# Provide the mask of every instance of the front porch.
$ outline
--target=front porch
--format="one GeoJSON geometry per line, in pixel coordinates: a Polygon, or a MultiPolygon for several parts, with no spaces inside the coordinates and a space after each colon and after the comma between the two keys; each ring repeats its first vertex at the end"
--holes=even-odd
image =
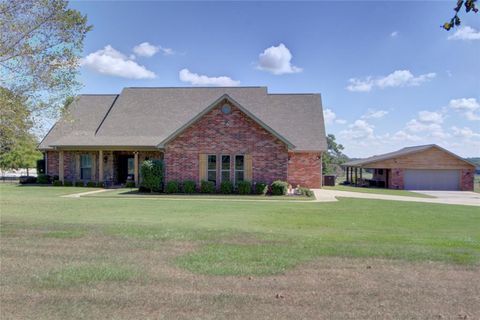
{"type": "Polygon", "coordinates": [[[123,185],[128,182],[132,182],[138,187],[141,181],[140,170],[140,166],[143,161],[150,159],[163,159],[163,152],[156,150],[77,150],[73,151],[69,150],[60,150],[57,152],[47,152],[45,157],[47,170],[47,173],[53,176],[58,174],[58,179],[64,183],[65,181],[80,182],[86,183],[91,181],[103,184],[108,187],[118,185],[123,185]]]}

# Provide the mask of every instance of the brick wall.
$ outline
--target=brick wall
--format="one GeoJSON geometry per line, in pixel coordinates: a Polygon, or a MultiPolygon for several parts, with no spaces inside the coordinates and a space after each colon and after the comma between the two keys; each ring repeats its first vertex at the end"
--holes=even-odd
{"type": "Polygon", "coordinates": [[[322,168],[322,164],[321,153],[301,153],[289,152],[288,171],[288,176],[287,180],[294,188],[298,185],[303,187],[316,188],[320,188],[321,184],[322,174],[321,175],[322,168]]]}
{"type": "MultiPolygon", "coordinates": [[[[222,102],[206,114],[165,146],[165,169],[166,181],[177,180],[181,181],[192,180],[199,182],[199,153],[220,155],[224,154],[233,156],[237,154],[251,154],[253,167],[252,178],[253,182],[263,182],[270,183],[276,179],[287,180],[288,155],[287,146],[237,108],[231,105],[232,110],[230,114],[223,114],[221,108],[226,102],[222,102]]],[[[233,177],[233,164],[232,166],[231,177],[233,177]]]]}
{"type": "Polygon", "coordinates": [[[404,170],[399,168],[394,168],[390,170],[389,181],[389,186],[387,186],[391,189],[404,189],[404,170]]]}
{"type": "Polygon", "coordinates": [[[474,189],[474,173],[475,175],[474,169],[462,169],[461,171],[460,190],[463,191],[473,191],[474,189]]]}
{"type": "Polygon", "coordinates": [[[59,161],[58,152],[56,151],[48,151],[46,152],[47,158],[47,163],[46,174],[50,175],[51,176],[58,176],[59,172],[59,161]]]}

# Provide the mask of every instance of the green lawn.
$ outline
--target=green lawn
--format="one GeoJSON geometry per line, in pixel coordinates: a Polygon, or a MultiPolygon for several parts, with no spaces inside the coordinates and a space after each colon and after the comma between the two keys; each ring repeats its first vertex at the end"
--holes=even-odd
{"type": "Polygon", "coordinates": [[[383,194],[388,195],[407,196],[412,197],[431,198],[435,197],[431,196],[414,192],[403,190],[386,189],[380,188],[372,188],[358,187],[339,185],[334,186],[336,187],[330,187],[326,186],[323,188],[333,190],[346,191],[364,193],[383,194]]]}
{"type": "MultiPolygon", "coordinates": [[[[262,275],[279,273],[305,262],[324,256],[355,257],[375,257],[413,261],[439,261],[456,264],[480,264],[480,216],[476,207],[344,198],[332,203],[270,201],[254,202],[210,201],[156,201],[101,197],[63,198],[59,195],[92,190],[87,188],[22,186],[0,184],[1,232],[2,242],[1,261],[14,249],[9,247],[14,242],[15,248],[24,245],[32,251],[31,244],[44,243],[45,248],[64,243],[102,239],[95,242],[101,253],[103,243],[127,240],[145,250],[155,250],[180,243],[190,245],[191,249],[169,258],[170,265],[197,273],[217,275],[262,275]]],[[[142,267],[133,261],[124,266],[118,261],[92,259],[98,252],[83,252],[72,258],[75,266],[61,265],[67,269],[60,270],[52,266],[36,266],[37,277],[43,283],[57,283],[56,277],[69,279],[77,272],[82,279],[130,277],[142,267]],[[107,272],[112,264],[121,269],[107,272]],[[99,276],[87,274],[98,270],[99,276]]],[[[66,248],[59,246],[55,254],[64,259],[62,252],[66,248]]],[[[118,258],[132,251],[118,251],[118,258]]]]}

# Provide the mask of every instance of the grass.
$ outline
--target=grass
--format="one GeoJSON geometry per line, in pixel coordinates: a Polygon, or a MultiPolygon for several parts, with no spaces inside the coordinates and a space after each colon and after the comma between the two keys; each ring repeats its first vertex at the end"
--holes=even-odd
{"type": "Polygon", "coordinates": [[[86,265],[84,266],[71,266],[57,270],[51,271],[43,275],[34,277],[35,284],[44,288],[68,288],[73,286],[88,285],[100,282],[113,281],[125,281],[131,279],[138,274],[133,270],[122,267],[103,265],[86,265]]]}
{"type": "Polygon", "coordinates": [[[405,190],[396,190],[392,189],[374,188],[356,187],[350,186],[336,185],[335,187],[331,187],[325,186],[324,188],[326,189],[344,191],[364,193],[381,194],[387,195],[404,196],[412,197],[429,198],[434,198],[433,196],[405,190]]]}
{"type": "Polygon", "coordinates": [[[461,295],[468,308],[475,310],[478,285],[476,279],[480,262],[480,216],[476,207],[360,199],[341,198],[338,202],[237,201],[190,197],[191,201],[164,200],[161,196],[154,201],[136,200],[122,196],[67,198],[60,195],[89,191],[89,188],[0,185],[0,259],[3,263],[0,278],[0,319],[100,319],[108,315],[113,319],[157,318],[160,313],[164,318],[180,319],[207,318],[214,314],[221,318],[314,318],[324,311],[322,318],[348,318],[354,309],[357,318],[373,318],[386,310],[382,307],[369,314],[362,313],[389,300],[401,313],[420,303],[415,314],[402,317],[392,311],[390,318],[434,318],[423,311],[449,306],[450,313],[443,311],[447,319],[458,315],[458,305],[451,306],[461,295]],[[345,310],[339,311],[344,306],[335,302],[352,301],[345,310]],[[432,306],[432,300],[441,301],[432,306]]]}
{"type": "Polygon", "coordinates": [[[62,198],[58,195],[91,190],[87,188],[63,187],[21,187],[10,185],[1,185],[1,209],[2,237],[29,237],[21,233],[25,230],[38,230],[43,239],[77,241],[99,234],[107,239],[124,238],[142,242],[147,246],[155,245],[157,241],[189,241],[198,246],[197,250],[181,254],[170,262],[193,272],[218,275],[273,274],[284,271],[305,261],[309,261],[322,256],[359,257],[375,257],[413,261],[440,261],[457,264],[478,264],[480,259],[480,217],[475,207],[345,198],[333,203],[285,202],[268,202],[194,201],[133,201],[129,198],[107,197],[62,198]]]}

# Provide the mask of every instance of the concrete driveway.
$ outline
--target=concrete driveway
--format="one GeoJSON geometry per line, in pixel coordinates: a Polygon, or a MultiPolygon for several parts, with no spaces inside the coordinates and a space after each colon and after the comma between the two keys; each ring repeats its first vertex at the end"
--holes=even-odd
{"type": "Polygon", "coordinates": [[[321,189],[314,189],[317,202],[337,201],[337,197],[358,198],[367,199],[388,200],[414,202],[434,203],[443,204],[470,205],[471,206],[480,206],[480,194],[472,192],[450,191],[414,191],[417,192],[424,193],[435,197],[437,198],[426,198],[403,196],[379,194],[344,191],[321,189]]]}
{"type": "Polygon", "coordinates": [[[445,191],[417,190],[413,191],[411,192],[415,192],[432,196],[446,203],[461,204],[480,205],[480,193],[461,191],[445,191]]]}

